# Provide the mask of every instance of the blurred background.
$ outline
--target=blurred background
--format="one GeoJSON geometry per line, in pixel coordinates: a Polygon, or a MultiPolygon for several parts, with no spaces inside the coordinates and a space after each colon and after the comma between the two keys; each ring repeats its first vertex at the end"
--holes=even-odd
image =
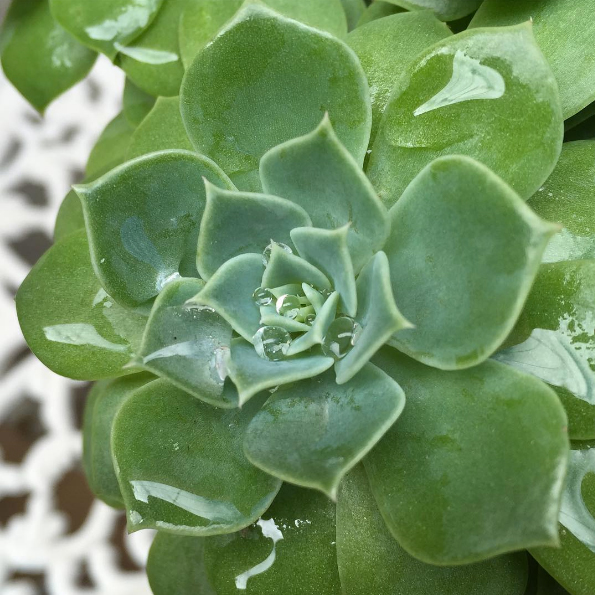
{"type": "MultiPolygon", "coordinates": [[[[0,477],[0,595],[142,595],[150,593],[143,569],[152,537],[150,532],[142,531],[131,536],[126,535],[124,515],[95,500],[87,487],[81,466],[81,422],[88,385],[58,377],[43,366],[28,350],[21,335],[15,311],[14,298],[17,289],[31,267],[52,242],[53,225],[59,205],[72,184],[81,180],[87,156],[104,126],[119,112],[124,81],[122,73],[101,57],[90,76],[51,105],[42,119],[0,74],[0,477]]],[[[9,0],[0,0],[0,21],[6,10],[9,0]]]]}

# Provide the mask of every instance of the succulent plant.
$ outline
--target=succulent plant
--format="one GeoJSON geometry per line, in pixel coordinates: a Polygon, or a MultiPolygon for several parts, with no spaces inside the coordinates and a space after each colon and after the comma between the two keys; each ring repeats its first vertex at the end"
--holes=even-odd
{"type": "Polygon", "coordinates": [[[485,0],[464,32],[454,35],[442,21],[469,16],[481,2],[377,2],[364,11],[359,2],[290,2],[137,2],[112,1],[83,8],[82,0],[51,0],[54,17],[81,42],[118,60],[140,90],[159,97],[154,104],[130,85],[123,113],[107,127],[89,159],[86,182],[74,187],[58,213],[56,243],[31,271],[16,297],[24,337],[42,362],[61,375],[97,381],[86,404],[83,463],[92,489],[108,505],[126,508],[129,530],[158,529],[147,568],[154,593],[360,594],[546,595],[560,592],[587,595],[595,593],[595,332],[595,209],[595,139],[563,143],[564,129],[587,136],[595,92],[595,56],[591,47],[577,50],[564,31],[594,32],[586,1],[545,2],[485,0]],[[134,31],[108,15],[133,4],[144,7],[134,31]],[[109,24],[113,37],[89,35],[95,21],[109,24]],[[535,10],[535,25],[524,21],[535,10]]]}

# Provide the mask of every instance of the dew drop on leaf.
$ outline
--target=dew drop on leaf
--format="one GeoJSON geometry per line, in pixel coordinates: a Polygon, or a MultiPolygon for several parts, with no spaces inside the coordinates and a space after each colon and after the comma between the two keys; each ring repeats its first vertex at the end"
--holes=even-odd
{"type": "Polygon", "coordinates": [[[259,287],[253,293],[252,297],[257,306],[267,306],[271,304],[274,299],[274,295],[266,288],[259,287]]]}
{"type": "Polygon", "coordinates": [[[291,337],[288,331],[280,327],[272,326],[263,326],[255,334],[253,338],[254,347],[259,356],[270,361],[279,361],[284,359],[291,342],[291,337]]]}
{"type": "Polygon", "coordinates": [[[286,252],[293,255],[293,251],[290,246],[281,242],[276,242],[272,240],[263,251],[262,260],[265,267],[267,266],[269,261],[273,246],[277,246],[281,248],[286,252]]]}
{"type": "Polygon", "coordinates": [[[301,299],[297,296],[288,294],[284,294],[279,297],[276,302],[276,310],[278,314],[290,319],[295,319],[299,314],[301,306],[301,299]]]}
{"type": "Polygon", "coordinates": [[[362,331],[362,326],[352,318],[347,316],[340,316],[333,321],[329,327],[322,345],[322,350],[324,354],[337,360],[342,359],[351,349],[355,344],[362,331]]]}

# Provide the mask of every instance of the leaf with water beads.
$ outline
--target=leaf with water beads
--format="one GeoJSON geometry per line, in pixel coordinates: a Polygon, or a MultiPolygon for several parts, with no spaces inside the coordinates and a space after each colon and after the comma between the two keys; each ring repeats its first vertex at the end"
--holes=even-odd
{"type": "Polygon", "coordinates": [[[206,206],[202,220],[198,244],[197,266],[202,278],[209,279],[221,265],[236,256],[247,253],[262,253],[271,242],[291,243],[290,232],[293,228],[311,225],[310,218],[301,207],[287,200],[270,195],[223,190],[207,182],[206,187],[206,206]]]}
{"type": "Polygon", "coordinates": [[[198,279],[180,279],[167,285],[155,301],[145,331],[142,344],[135,362],[138,366],[159,376],[211,405],[222,407],[237,407],[237,394],[232,390],[226,390],[227,365],[232,330],[225,320],[208,307],[190,307],[185,304],[203,288],[204,282],[198,279]]]}
{"type": "Polygon", "coordinates": [[[265,359],[258,354],[254,345],[240,339],[232,340],[230,361],[228,365],[229,375],[237,388],[241,405],[261,391],[285,384],[319,375],[333,365],[334,359],[318,355],[309,355],[305,357],[289,357],[276,361],[265,359]]]}
{"type": "Polygon", "coordinates": [[[205,204],[204,176],[215,184],[231,188],[231,182],[215,163],[205,157],[189,152],[172,150],[147,155],[123,164],[92,183],[74,187],[82,202],[94,268],[105,290],[117,301],[128,307],[144,306],[161,291],[167,282],[179,276],[196,277],[196,246],[200,222],[205,204]]]}
{"type": "Polygon", "coordinates": [[[405,404],[405,395],[397,383],[373,364],[368,364],[346,384],[338,385],[332,371],[310,379],[279,388],[250,422],[244,440],[244,451],[251,462],[263,470],[286,481],[306,487],[319,489],[335,500],[340,480],[376,443],[398,418],[405,404]]]}

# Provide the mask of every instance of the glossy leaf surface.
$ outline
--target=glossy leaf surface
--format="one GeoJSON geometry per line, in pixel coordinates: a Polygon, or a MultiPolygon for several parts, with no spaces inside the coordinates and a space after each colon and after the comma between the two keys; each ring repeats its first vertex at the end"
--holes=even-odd
{"type": "Polygon", "coordinates": [[[561,549],[547,548],[534,548],[530,552],[550,574],[573,595],[591,595],[595,577],[595,450],[589,444],[579,447],[573,447],[569,462],[569,469],[560,518],[560,541],[561,549]]]}
{"type": "Polygon", "coordinates": [[[369,452],[400,415],[405,405],[405,395],[397,383],[374,365],[368,364],[346,384],[337,385],[332,371],[301,382],[279,388],[256,415],[248,427],[244,442],[244,451],[249,460],[264,471],[291,483],[320,490],[336,501],[338,485],[344,475],[369,452]]]}
{"type": "Polygon", "coordinates": [[[133,133],[127,152],[127,160],[161,150],[174,149],[193,151],[193,147],[188,138],[181,118],[179,97],[159,97],[151,111],[133,133]]]}
{"type": "Polygon", "coordinates": [[[562,224],[564,228],[549,243],[543,258],[544,262],[555,262],[568,260],[589,259],[595,258],[595,210],[592,197],[595,196],[595,140],[564,143],[561,155],[556,167],[544,185],[531,197],[529,204],[538,214],[548,220],[562,224]]]}
{"type": "Polygon", "coordinates": [[[246,5],[222,32],[199,55],[188,70],[181,91],[182,115],[190,138],[197,150],[213,158],[241,190],[259,190],[258,167],[260,158],[266,151],[284,141],[308,133],[317,126],[325,112],[329,113],[337,136],[361,165],[367,147],[371,122],[369,95],[364,74],[354,54],[338,39],[285,18],[259,5],[246,5]]]}
{"type": "Polygon", "coordinates": [[[389,262],[384,252],[379,252],[370,260],[357,279],[357,294],[358,310],[355,318],[362,328],[356,342],[347,354],[335,364],[337,384],[342,384],[354,377],[376,352],[395,332],[413,327],[402,315],[395,304],[389,271],[389,262]]]}
{"type": "Polygon", "coordinates": [[[152,543],[147,562],[147,574],[153,595],[217,595],[208,582],[204,562],[204,554],[205,538],[193,537],[159,532],[152,543]]]}
{"type": "Polygon", "coordinates": [[[342,586],[346,595],[393,595],[397,594],[426,595],[433,593],[446,595],[524,595],[527,578],[527,557],[525,553],[517,553],[498,557],[481,563],[457,567],[439,567],[426,564],[412,557],[401,547],[388,530],[379,512],[363,468],[359,465],[349,473],[340,486],[337,508],[337,556],[342,586]]]}
{"type": "Polygon", "coordinates": [[[93,271],[85,232],[82,230],[69,235],[49,249],[33,268],[19,289],[16,299],[17,312],[22,331],[30,348],[45,365],[58,374],[77,379],[92,380],[122,375],[122,369],[140,343],[146,318],[124,309],[108,296],[101,286],[93,271]]]}
{"type": "Polygon", "coordinates": [[[400,6],[408,10],[431,10],[439,18],[444,21],[451,21],[459,19],[474,12],[481,4],[483,0],[384,0],[390,3],[400,6]]]}
{"type": "Polygon", "coordinates": [[[122,498],[112,460],[111,438],[113,421],[120,407],[136,389],[155,378],[148,374],[135,374],[123,378],[101,381],[95,384],[89,395],[85,408],[83,426],[83,455],[82,460],[87,480],[94,494],[110,506],[118,508],[125,508],[122,498]]]}
{"type": "MultiPolygon", "coordinates": [[[[405,13],[375,20],[365,26],[360,26],[349,34],[346,41],[358,56],[369,83],[372,108],[372,129],[370,142],[373,142],[390,95],[398,79],[415,57],[429,46],[451,35],[449,28],[438,20],[428,11],[405,13]]],[[[385,3],[376,1],[368,10],[385,3]]],[[[394,8],[391,4],[386,4],[387,7],[394,8]]]]}
{"type": "Polygon", "coordinates": [[[115,299],[128,306],[139,306],[157,295],[168,281],[179,276],[197,276],[195,261],[198,231],[205,203],[204,177],[215,184],[230,187],[230,182],[216,164],[204,157],[186,151],[166,151],[152,154],[124,164],[92,183],[74,188],[82,200],[94,267],[105,288],[115,299]]]}
{"type": "Polygon", "coordinates": [[[191,302],[197,305],[204,305],[212,308],[230,324],[235,331],[248,341],[252,341],[254,335],[260,326],[260,312],[252,298],[255,289],[259,287],[264,269],[261,254],[243,254],[232,259],[220,267],[214,275],[210,278],[205,287],[191,302]]]}
{"type": "Polygon", "coordinates": [[[532,20],[535,39],[557,78],[564,118],[570,117],[595,100],[595,49],[591,42],[595,33],[595,23],[593,19],[593,6],[589,0],[541,0],[537,2],[530,0],[516,0],[512,3],[507,0],[485,0],[471,22],[471,27],[480,27],[512,25],[532,20]]]}
{"type": "Polygon", "coordinates": [[[155,103],[155,98],[138,88],[131,80],[127,78],[125,83],[123,95],[123,111],[127,119],[131,126],[137,127],[152,109],[155,103]]]}
{"type": "Polygon", "coordinates": [[[253,345],[240,339],[235,339],[232,344],[229,366],[229,374],[237,388],[241,405],[260,391],[273,388],[283,384],[292,383],[318,375],[333,366],[333,359],[319,355],[312,355],[305,357],[288,358],[278,361],[270,361],[259,356],[253,345]]]}
{"type": "MultiPolygon", "coordinates": [[[[190,65],[197,54],[235,14],[242,6],[245,0],[193,0],[188,6],[181,17],[180,26],[180,45],[182,53],[182,58],[186,67],[190,65]]],[[[344,37],[347,32],[346,18],[341,5],[341,0],[301,0],[297,2],[293,0],[262,0],[262,3],[279,13],[285,16],[326,31],[338,37],[344,37]]]]}
{"type": "Polygon", "coordinates": [[[586,260],[542,265],[526,304],[515,328],[506,342],[506,348],[495,354],[495,359],[535,376],[550,384],[558,394],[567,412],[569,420],[569,434],[572,439],[595,439],[595,322],[592,317],[595,310],[595,260],[586,260]]]}
{"type": "Polygon", "coordinates": [[[243,409],[221,410],[208,405],[163,380],[156,380],[137,391],[121,408],[114,423],[112,445],[116,470],[122,494],[126,505],[129,531],[153,528],[186,535],[210,535],[238,530],[252,523],[268,508],[280,486],[280,482],[256,469],[244,457],[241,448],[244,431],[256,409],[246,405],[243,409]]]}
{"type": "Polygon", "coordinates": [[[165,0],[161,9],[152,23],[140,36],[128,44],[118,46],[119,51],[118,62],[129,78],[133,80],[137,86],[147,93],[153,96],[178,96],[184,71],[179,48],[179,22],[184,9],[192,4],[192,0],[165,0]]]}
{"type": "Polygon", "coordinates": [[[70,190],[63,200],[59,208],[55,223],[54,232],[54,240],[56,243],[71,233],[79,230],[84,229],[85,225],[81,202],[74,190],[70,190]]]}
{"type": "Polygon", "coordinates": [[[291,244],[290,232],[293,228],[311,225],[310,217],[300,206],[282,198],[264,194],[225,191],[212,185],[206,185],[206,208],[202,219],[198,245],[197,267],[202,277],[206,279],[212,276],[219,267],[229,260],[241,254],[254,253],[261,254],[271,242],[280,242],[286,244],[291,244]]]}
{"type": "Polygon", "coordinates": [[[444,369],[457,369],[473,366],[489,357],[504,340],[513,327],[532,284],[548,239],[557,231],[557,227],[538,218],[506,184],[481,164],[466,157],[452,156],[436,160],[419,174],[390,212],[392,231],[385,249],[390,265],[390,275],[396,302],[402,313],[416,328],[402,330],[391,339],[391,345],[424,363],[444,369]]]}
{"type": "Polygon", "coordinates": [[[321,124],[309,134],[282,144],[266,153],[260,163],[260,175],[263,187],[266,192],[289,199],[302,207],[310,216],[313,226],[324,229],[337,229],[349,223],[348,244],[355,272],[359,272],[375,251],[380,250],[388,237],[389,229],[385,208],[376,195],[375,191],[358,164],[338,139],[326,115],[321,124]]]}
{"type": "Polygon", "coordinates": [[[88,0],[49,0],[53,16],[60,24],[83,44],[105,54],[112,59],[116,56],[119,46],[124,46],[140,35],[150,24],[159,11],[165,0],[105,0],[89,2],[88,0]]]}
{"type": "Polygon", "coordinates": [[[83,46],[58,24],[52,17],[47,0],[19,0],[12,3],[2,30],[2,47],[1,60],[5,75],[19,91],[38,111],[43,113],[46,107],[57,97],[84,78],[88,73],[96,60],[96,53],[83,46]]]}
{"type": "Polygon", "coordinates": [[[568,454],[565,413],[554,392],[539,380],[496,362],[486,362],[469,370],[446,372],[426,367],[386,347],[373,362],[398,381],[407,396],[407,406],[398,421],[364,460],[373,492],[389,529],[408,553],[425,562],[442,565],[464,564],[487,559],[497,554],[539,545],[557,546],[557,519],[568,454]]]}
{"type": "Polygon", "coordinates": [[[368,174],[381,199],[389,206],[396,202],[407,185],[423,167],[437,157],[450,154],[468,155],[487,165],[525,199],[531,196],[542,184],[553,169],[560,152],[563,132],[562,117],[555,79],[533,39],[529,23],[509,28],[473,29],[448,38],[421,53],[409,66],[394,88],[373,146],[368,168],[368,174]]]}
{"type": "Polygon", "coordinates": [[[209,579],[218,595],[236,595],[239,589],[249,595],[304,595],[308,594],[325,595],[341,595],[342,591],[337,570],[335,536],[335,506],[327,497],[312,490],[306,490],[285,484],[269,510],[258,523],[236,534],[207,538],[205,545],[205,563],[209,579]]]}
{"type": "Polygon", "coordinates": [[[348,241],[349,227],[346,225],[338,229],[328,230],[317,228],[296,228],[292,230],[291,237],[301,257],[313,264],[331,280],[333,286],[340,296],[340,309],[351,316],[355,316],[357,309],[357,295],[353,267],[348,247],[348,241]]]}
{"type": "Polygon", "coordinates": [[[202,309],[185,306],[186,302],[202,289],[204,282],[198,279],[182,279],[172,282],[165,287],[155,301],[145,331],[136,363],[145,369],[168,380],[173,384],[212,405],[222,407],[233,407],[238,405],[237,394],[232,390],[225,390],[224,383],[227,376],[227,369],[232,331],[230,326],[218,315],[209,309],[202,309]]]}

